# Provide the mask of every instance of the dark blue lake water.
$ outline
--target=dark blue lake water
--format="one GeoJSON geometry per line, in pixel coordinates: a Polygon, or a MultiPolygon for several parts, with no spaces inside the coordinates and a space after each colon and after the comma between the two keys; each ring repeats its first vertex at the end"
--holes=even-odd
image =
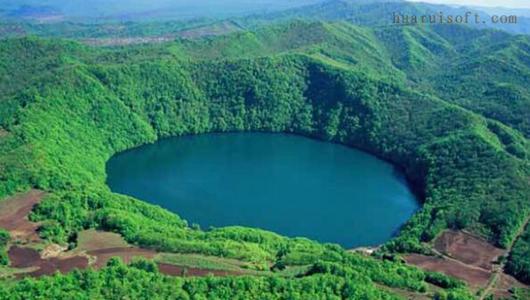
{"type": "Polygon", "coordinates": [[[133,196],[173,211],[189,222],[200,224],[202,228],[238,225],[261,228],[292,237],[301,236],[320,241],[338,243],[347,248],[380,244],[391,238],[405,221],[410,218],[419,205],[402,176],[392,165],[366,153],[343,146],[293,135],[258,133],[234,133],[230,134],[208,134],[167,139],[116,155],[107,163],[108,183],[113,191],[133,196]]]}

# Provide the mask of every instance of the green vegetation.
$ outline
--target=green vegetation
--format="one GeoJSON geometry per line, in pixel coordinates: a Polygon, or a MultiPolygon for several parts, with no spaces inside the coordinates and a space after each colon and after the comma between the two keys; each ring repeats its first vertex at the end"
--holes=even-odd
{"type": "Polygon", "coordinates": [[[161,254],[156,257],[155,261],[162,263],[166,263],[175,265],[179,266],[199,268],[203,269],[214,270],[242,271],[242,269],[248,267],[240,261],[231,259],[223,258],[212,256],[207,256],[192,254],[172,254],[164,253],[166,254],[161,254]]]}
{"type": "MultiPolygon", "coordinates": [[[[313,275],[295,279],[287,279],[280,277],[260,277],[254,276],[217,278],[213,277],[195,278],[179,278],[163,276],[158,273],[154,264],[146,261],[137,261],[128,266],[116,259],[109,261],[107,268],[97,272],[91,270],[83,271],[75,271],[67,275],[57,275],[39,280],[31,279],[25,279],[9,286],[0,286],[0,299],[61,299],[75,297],[80,297],[84,299],[120,299],[124,298],[137,299],[291,299],[401,299],[401,298],[376,288],[372,282],[357,271],[329,268],[316,267],[313,275]]],[[[459,290],[449,291],[450,299],[472,299],[472,297],[459,290]]]]}
{"type": "Polygon", "coordinates": [[[8,258],[6,246],[7,246],[11,238],[9,232],[8,232],[4,230],[0,229],[0,264],[1,266],[5,266],[9,264],[9,258],[8,258]]]}
{"type": "MultiPolygon", "coordinates": [[[[403,228],[398,237],[384,245],[381,252],[428,252],[426,244],[446,228],[466,228],[505,248],[512,243],[530,208],[528,121],[530,103],[527,82],[520,77],[529,75],[528,38],[451,26],[451,35],[442,28],[360,28],[344,23],[294,22],[197,41],[182,40],[167,44],[109,48],[92,48],[70,41],[29,38],[0,40],[0,126],[10,133],[0,140],[0,198],[34,186],[50,193],[33,212],[31,219],[42,222],[41,237],[62,244],[75,243],[78,231],[94,228],[119,233],[131,244],[167,252],[209,255],[240,260],[256,270],[312,265],[303,278],[257,277],[187,280],[167,277],[114,263],[102,272],[85,271],[38,280],[25,280],[4,289],[4,294],[22,298],[85,295],[90,298],[117,298],[125,292],[148,299],[152,293],[201,296],[209,292],[211,298],[251,298],[258,293],[264,297],[318,298],[327,295],[371,299],[392,298],[389,294],[376,290],[373,283],[420,292],[426,291],[426,281],[447,287],[447,299],[469,299],[466,291],[458,282],[396,263],[347,253],[337,245],[324,245],[305,239],[291,239],[257,229],[232,227],[203,231],[194,229],[176,215],[162,209],[122,195],[113,194],[105,184],[105,162],[115,153],[165,137],[208,132],[249,131],[289,132],[344,144],[368,151],[400,166],[424,200],[424,206],[403,228]],[[500,51],[517,66],[501,65],[500,51]],[[457,62],[467,62],[465,74],[457,62]],[[498,101],[506,95],[518,101],[498,101]]],[[[528,271],[523,262],[529,251],[523,248],[520,256],[512,255],[511,261],[528,271]]]]}
{"type": "Polygon", "coordinates": [[[525,283],[530,284],[530,227],[527,227],[525,232],[523,234],[517,241],[514,246],[511,252],[506,265],[507,270],[512,274],[525,283]]]}
{"type": "Polygon", "coordinates": [[[518,288],[513,291],[513,299],[520,300],[529,299],[530,297],[530,290],[526,289],[518,288]]]}
{"type": "Polygon", "coordinates": [[[462,282],[453,278],[445,276],[444,274],[433,272],[428,272],[430,273],[426,273],[426,278],[425,280],[430,283],[443,288],[462,288],[466,285],[462,282]]]}

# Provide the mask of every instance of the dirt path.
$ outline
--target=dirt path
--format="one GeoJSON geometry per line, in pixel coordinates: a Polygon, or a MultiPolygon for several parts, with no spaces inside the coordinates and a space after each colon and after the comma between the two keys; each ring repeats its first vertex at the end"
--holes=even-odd
{"type": "MultiPolygon", "coordinates": [[[[490,280],[479,297],[479,300],[483,300],[490,295],[491,291],[495,288],[496,284],[499,280],[499,278],[505,274],[505,268],[506,262],[502,262],[499,267],[493,270],[493,274],[490,280]]],[[[529,215],[523,224],[518,230],[512,242],[506,250],[504,255],[509,255],[515,244],[520,237],[525,231],[530,222],[530,217],[529,215]]]]}

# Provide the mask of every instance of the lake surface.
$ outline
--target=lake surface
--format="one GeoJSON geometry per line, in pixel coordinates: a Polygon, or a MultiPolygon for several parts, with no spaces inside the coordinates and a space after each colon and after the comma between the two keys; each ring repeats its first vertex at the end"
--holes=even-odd
{"type": "Polygon", "coordinates": [[[392,165],[365,153],[340,145],[318,141],[294,135],[258,133],[233,133],[229,134],[208,134],[167,139],[116,155],[107,163],[108,183],[113,191],[135,197],[163,207],[175,212],[190,223],[197,223],[203,228],[237,225],[261,228],[292,237],[302,236],[323,242],[337,243],[347,248],[380,244],[390,239],[404,222],[418,209],[419,205],[403,177],[392,165]]]}

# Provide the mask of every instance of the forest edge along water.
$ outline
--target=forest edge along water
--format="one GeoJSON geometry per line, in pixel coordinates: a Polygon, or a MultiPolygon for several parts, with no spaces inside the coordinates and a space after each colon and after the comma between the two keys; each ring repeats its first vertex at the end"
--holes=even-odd
{"type": "Polygon", "coordinates": [[[304,237],[324,242],[337,243],[347,248],[378,245],[390,239],[418,208],[420,204],[409,188],[404,177],[394,166],[371,155],[349,147],[289,134],[257,133],[224,133],[186,136],[166,139],[118,154],[107,162],[108,184],[114,192],[125,194],[159,205],[178,214],[192,224],[198,224],[203,228],[233,226],[246,226],[268,230],[291,237],[304,237]]]}

